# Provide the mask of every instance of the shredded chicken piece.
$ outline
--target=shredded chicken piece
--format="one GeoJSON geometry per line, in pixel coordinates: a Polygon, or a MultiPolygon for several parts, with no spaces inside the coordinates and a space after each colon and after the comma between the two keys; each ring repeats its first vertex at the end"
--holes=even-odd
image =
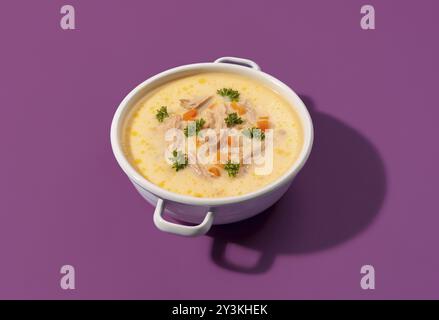
{"type": "Polygon", "coordinates": [[[227,117],[226,108],[224,104],[218,104],[215,108],[211,109],[209,109],[206,113],[206,117],[208,121],[209,125],[208,127],[214,129],[219,133],[220,129],[225,128],[226,126],[224,119],[227,117]]]}
{"type": "MultiPolygon", "coordinates": [[[[220,146],[221,140],[227,139],[226,133],[220,131],[227,128],[226,124],[224,119],[227,117],[226,108],[225,104],[219,104],[212,109],[207,109],[204,115],[204,119],[206,120],[206,127],[215,130],[217,137],[217,142],[220,146]]],[[[223,141],[223,143],[227,143],[227,140],[223,141]]]]}
{"type": "Polygon", "coordinates": [[[194,172],[196,174],[201,177],[209,177],[211,176],[206,167],[198,163],[196,154],[189,152],[191,153],[188,153],[189,168],[191,168],[194,172]]]}
{"type": "Polygon", "coordinates": [[[165,131],[173,128],[178,129],[181,127],[182,119],[181,115],[172,115],[164,121],[163,126],[162,124],[164,131],[165,131]]]}
{"type": "Polygon", "coordinates": [[[213,113],[214,112],[210,110],[206,112],[204,116],[205,122],[205,127],[208,128],[214,128],[215,120],[213,113]]]}
{"type": "Polygon", "coordinates": [[[251,124],[255,124],[257,121],[257,117],[256,112],[254,109],[247,100],[243,103],[243,105],[246,109],[245,117],[247,121],[251,124]]]}
{"type": "Polygon", "coordinates": [[[214,96],[208,96],[200,99],[180,99],[180,105],[185,108],[188,109],[195,109],[199,108],[204,105],[214,96]]]}

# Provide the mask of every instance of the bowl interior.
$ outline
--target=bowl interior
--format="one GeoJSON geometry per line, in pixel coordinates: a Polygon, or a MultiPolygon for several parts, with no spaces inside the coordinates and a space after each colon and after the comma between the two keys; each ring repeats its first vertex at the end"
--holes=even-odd
{"type": "Polygon", "coordinates": [[[111,128],[111,142],[114,154],[119,164],[130,179],[144,189],[161,198],[187,204],[210,206],[234,203],[254,198],[271,191],[289,182],[302,167],[306,161],[312,148],[313,136],[313,130],[311,118],[307,109],[303,102],[295,92],[281,81],[263,72],[246,67],[236,65],[220,63],[199,63],[173,68],[156,75],[143,82],[131,91],[120,104],[114,116],[111,128]],[[218,198],[201,198],[179,194],[163,189],[144,178],[134,169],[126,158],[121,147],[121,142],[125,120],[138,101],[142,99],[146,93],[170,81],[180,78],[206,72],[227,72],[249,77],[265,85],[275,91],[285,99],[295,110],[301,122],[304,137],[304,141],[302,149],[297,159],[289,169],[275,181],[253,192],[238,196],[218,198]]]}

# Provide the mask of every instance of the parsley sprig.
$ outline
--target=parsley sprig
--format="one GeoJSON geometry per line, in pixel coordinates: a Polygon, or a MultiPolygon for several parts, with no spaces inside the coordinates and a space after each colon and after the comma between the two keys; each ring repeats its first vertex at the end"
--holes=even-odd
{"type": "Polygon", "coordinates": [[[242,134],[245,136],[251,139],[256,138],[254,139],[264,140],[265,138],[265,134],[261,129],[254,127],[251,128],[243,129],[242,134]]]}
{"type": "Polygon", "coordinates": [[[239,173],[240,165],[239,163],[232,163],[231,160],[227,160],[229,161],[224,165],[224,170],[226,170],[228,174],[229,177],[237,177],[235,176],[239,173]]]}
{"type": "Polygon", "coordinates": [[[234,125],[241,124],[244,122],[238,115],[235,111],[234,113],[228,114],[227,118],[224,119],[225,123],[226,123],[227,127],[233,127],[234,125]]]}
{"type": "Polygon", "coordinates": [[[197,119],[195,122],[195,126],[192,121],[185,129],[184,127],[184,133],[186,137],[189,137],[194,135],[198,135],[205,123],[205,121],[202,117],[201,119],[197,119]]]}
{"type": "Polygon", "coordinates": [[[164,121],[165,118],[169,117],[168,111],[166,106],[162,106],[161,108],[157,110],[156,117],[157,119],[160,123],[164,121]]]}
{"type": "Polygon", "coordinates": [[[174,168],[177,172],[184,169],[188,164],[188,157],[180,151],[174,150],[172,154],[173,156],[173,157],[169,159],[173,162],[172,166],[173,170],[174,168]]]}
{"type": "Polygon", "coordinates": [[[231,89],[233,88],[223,88],[217,90],[217,94],[224,97],[228,97],[230,100],[231,101],[239,101],[240,95],[240,93],[236,90],[231,89]]]}

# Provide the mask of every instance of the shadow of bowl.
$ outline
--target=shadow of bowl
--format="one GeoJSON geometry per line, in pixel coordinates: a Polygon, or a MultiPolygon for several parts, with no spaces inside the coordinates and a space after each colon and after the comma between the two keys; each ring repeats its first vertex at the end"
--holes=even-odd
{"type": "Polygon", "coordinates": [[[213,239],[211,257],[216,264],[230,270],[246,273],[262,273],[269,269],[278,254],[304,254],[326,249],[342,243],[356,236],[368,226],[379,212],[386,194],[386,176],[383,162],[376,148],[363,136],[357,131],[344,123],[329,115],[316,112],[310,99],[301,97],[309,108],[315,126],[315,140],[313,150],[307,163],[285,195],[275,205],[252,219],[230,225],[216,226],[208,233],[213,239]],[[227,245],[232,243],[258,251],[260,255],[258,262],[250,267],[244,267],[227,259],[227,245]]]}

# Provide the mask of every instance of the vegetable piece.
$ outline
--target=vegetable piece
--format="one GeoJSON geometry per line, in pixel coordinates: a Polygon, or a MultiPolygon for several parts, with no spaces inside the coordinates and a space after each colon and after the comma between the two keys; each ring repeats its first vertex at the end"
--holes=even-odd
{"type": "Polygon", "coordinates": [[[224,164],[221,163],[221,153],[218,149],[217,152],[216,158],[217,162],[216,166],[220,168],[224,168],[224,164]]]}
{"type": "Polygon", "coordinates": [[[210,167],[208,170],[208,171],[212,176],[216,177],[220,177],[221,175],[220,170],[216,167],[210,167]]]}
{"type": "Polygon", "coordinates": [[[257,127],[263,131],[264,131],[270,127],[269,124],[269,123],[268,119],[262,119],[260,118],[257,122],[257,127]]]}
{"type": "Polygon", "coordinates": [[[196,136],[200,132],[205,123],[205,121],[202,117],[201,119],[197,119],[195,122],[195,132],[192,131],[194,130],[189,130],[189,125],[185,128],[184,129],[184,133],[186,137],[189,137],[195,134],[196,136]]]}
{"type": "Polygon", "coordinates": [[[246,113],[246,108],[234,101],[232,101],[231,104],[231,108],[238,112],[239,115],[242,115],[246,113]]]}
{"type": "Polygon", "coordinates": [[[248,128],[243,130],[242,133],[245,136],[251,139],[256,138],[254,139],[264,140],[265,138],[265,134],[263,130],[259,128],[253,127],[252,128],[248,128]]]}
{"type": "Polygon", "coordinates": [[[233,141],[235,140],[236,142],[234,143],[238,143],[239,141],[239,136],[234,136],[230,135],[228,136],[227,137],[227,142],[228,146],[232,146],[233,141]]]}
{"type": "Polygon", "coordinates": [[[163,122],[165,118],[169,117],[168,111],[166,106],[162,106],[161,108],[157,110],[156,116],[157,120],[161,123],[163,122]]]}
{"type": "Polygon", "coordinates": [[[235,176],[239,173],[240,165],[239,163],[232,163],[231,160],[227,160],[229,161],[225,164],[224,168],[227,172],[229,177],[237,177],[235,176]]]}
{"type": "Polygon", "coordinates": [[[193,100],[187,99],[180,99],[180,104],[183,108],[190,109],[197,109],[204,105],[206,102],[210,100],[213,96],[207,96],[200,99],[193,100]]]}
{"type": "Polygon", "coordinates": [[[228,128],[229,127],[233,127],[234,125],[241,124],[244,122],[237,114],[238,113],[230,113],[224,120],[228,128]]]}
{"type": "Polygon", "coordinates": [[[231,101],[239,101],[240,94],[238,91],[234,90],[231,88],[223,88],[218,90],[217,89],[217,94],[224,97],[228,97],[231,101]]]}
{"type": "Polygon", "coordinates": [[[174,150],[172,156],[173,154],[173,157],[169,159],[173,162],[172,167],[172,168],[176,170],[177,172],[185,168],[188,164],[188,157],[180,151],[174,150]]]}
{"type": "Polygon", "coordinates": [[[189,110],[183,114],[183,120],[185,121],[189,121],[195,119],[195,116],[196,118],[198,112],[197,111],[195,108],[189,110]]]}

